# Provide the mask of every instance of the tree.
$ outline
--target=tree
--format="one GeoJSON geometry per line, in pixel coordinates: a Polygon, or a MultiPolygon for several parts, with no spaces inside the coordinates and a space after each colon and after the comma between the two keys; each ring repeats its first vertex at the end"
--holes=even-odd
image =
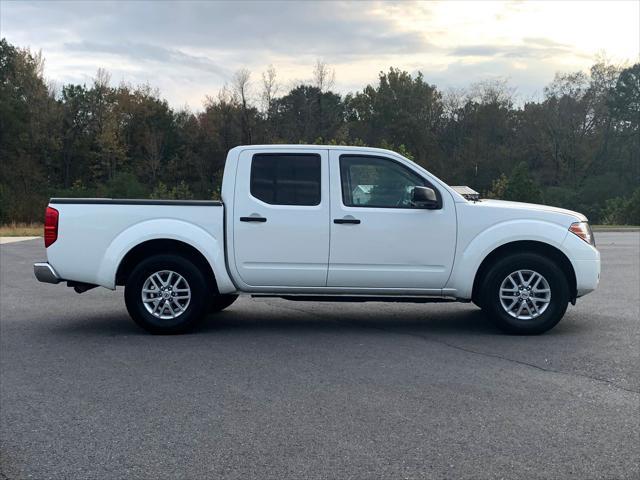
{"type": "Polygon", "coordinates": [[[634,65],[621,71],[615,85],[611,90],[610,104],[614,117],[619,123],[619,128],[637,134],[640,130],[640,62],[634,65]]]}
{"type": "Polygon", "coordinates": [[[233,80],[233,85],[234,93],[238,96],[241,107],[241,126],[242,138],[241,140],[243,144],[251,144],[251,130],[248,111],[249,110],[248,103],[248,99],[250,84],[250,78],[251,74],[249,70],[245,69],[240,69],[235,74],[233,80]]]}
{"type": "MultiPolygon", "coordinates": [[[[420,72],[413,78],[408,72],[391,68],[388,73],[380,72],[377,86],[368,85],[362,92],[347,96],[345,101],[347,105],[347,118],[350,137],[362,139],[367,144],[378,145],[383,141],[392,146],[405,145],[407,149],[415,154],[417,162],[423,164],[428,160],[442,158],[439,154],[438,133],[442,124],[443,114],[442,96],[435,86],[428,84],[420,72]]],[[[437,172],[443,170],[443,164],[430,163],[430,167],[437,172]]]]}
{"type": "Polygon", "coordinates": [[[323,92],[317,87],[306,85],[301,85],[291,90],[288,94],[280,98],[274,102],[274,112],[270,119],[271,126],[278,139],[288,140],[294,143],[313,143],[319,138],[326,142],[339,137],[344,117],[344,106],[339,95],[332,92],[323,92]]]}
{"type": "Polygon", "coordinates": [[[313,75],[312,85],[317,88],[320,92],[325,93],[333,88],[335,81],[335,70],[330,68],[327,63],[320,60],[317,60],[314,68],[313,75]]]}
{"type": "Polygon", "coordinates": [[[65,85],[62,90],[62,135],[63,139],[62,148],[62,183],[64,188],[70,188],[73,177],[82,176],[82,158],[86,157],[89,145],[89,134],[90,112],[88,102],[88,92],[84,86],[76,85],[65,85]]]}
{"type": "Polygon", "coordinates": [[[602,215],[603,223],[622,225],[640,225],[640,188],[638,188],[628,197],[619,197],[608,199],[605,204],[602,215]]]}
{"type": "Polygon", "coordinates": [[[263,87],[261,96],[262,104],[262,110],[266,118],[268,119],[272,106],[273,102],[277,95],[279,89],[279,85],[277,82],[277,74],[273,65],[269,65],[268,69],[262,73],[262,85],[263,87]]]}
{"type": "Polygon", "coordinates": [[[273,65],[262,74],[259,94],[253,95],[250,71],[241,68],[226,87],[206,98],[201,111],[175,110],[151,85],[112,85],[109,73],[101,68],[93,81],[85,85],[62,84],[57,90],[44,76],[44,60],[42,54],[15,47],[4,39],[0,41],[0,222],[40,220],[49,196],[141,195],[211,198],[218,193],[227,150],[244,143],[304,143],[377,146],[394,150],[423,165],[449,183],[466,184],[493,197],[536,202],[540,201],[584,212],[593,221],[637,222],[640,176],[640,64],[621,66],[600,57],[588,71],[559,73],[548,85],[541,100],[519,103],[513,88],[504,80],[483,81],[464,89],[449,90],[444,96],[422,73],[413,74],[393,67],[381,73],[373,83],[343,97],[332,90],[336,71],[318,59],[311,79],[282,92],[273,65]]]}
{"type": "Polygon", "coordinates": [[[8,43],[5,39],[0,39],[0,160],[0,221],[27,221],[42,215],[41,205],[46,201],[46,190],[42,187],[47,185],[46,166],[55,167],[58,159],[61,145],[60,138],[60,112],[59,105],[49,90],[43,76],[43,57],[39,54],[33,54],[27,49],[18,49],[8,43]]]}
{"type": "Polygon", "coordinates": [[[493,182],[491,190],[485,195],[489,198],[495,198],[505,200],[534,203],[541,203],[542,199],[540,188],[531,177],[526,163],[522,162],[516,165],[508,177],[503,174],[493,182]]]}

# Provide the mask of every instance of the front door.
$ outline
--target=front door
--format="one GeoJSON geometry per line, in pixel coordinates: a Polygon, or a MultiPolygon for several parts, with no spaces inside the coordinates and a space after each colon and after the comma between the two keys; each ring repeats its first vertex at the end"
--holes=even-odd
{"type": "Polygon", "coordinates": [[[429,181],[423,173],[413,169],[409,162],[382,156],[362,155],[347,151],[330,150],[332,212],[331,217],[330,256],[327,286],[353,288],[414,291],[442,289],[446,283],[452,268],[456,238],[456,217],[453,199],[446,189],[429,181]],[[415,186],[427,186],[436,189],[440,208],[430,210],[413,207],[410,194],[415,186]]]}
{"type": "Polygon", "coordinates": [[[233,224],[235,266],[242,281],[249,286],[322,287],[326,285],[328,262],[330,210],[328,160],[327,150],[300,149],[278,153],[274,151],[244,150],[240,156],[236,177],[235,200],[233,224]]]}

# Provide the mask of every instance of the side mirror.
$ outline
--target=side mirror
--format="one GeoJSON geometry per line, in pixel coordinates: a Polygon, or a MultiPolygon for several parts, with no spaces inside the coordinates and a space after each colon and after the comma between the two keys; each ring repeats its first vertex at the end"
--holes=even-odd
{"type": "Polygon", "coordinates": [[[439,208],[439,204],[436,193],[432,188],[421,186],[417,186],[413,188],[412,195],[412,202],[414,206],[418,208],[429,209],[435,209],[439,208]]]}

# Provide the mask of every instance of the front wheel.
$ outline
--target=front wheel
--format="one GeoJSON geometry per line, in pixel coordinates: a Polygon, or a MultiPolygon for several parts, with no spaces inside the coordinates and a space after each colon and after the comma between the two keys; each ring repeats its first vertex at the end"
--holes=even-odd
{"type": "Polygon", "coordinates": [[[205,277],[200,269],[189,260],[179,255],[155,255],[144,260],[136,266],[127,280],[125,290],[125,301],[128,311],[134,322],[149,332],[155,334],[176,334],[186,332],[198,323],[206,312],[209,294],[205,277]]]}
{"type": "Polygon", "coordinates": [[[534,253],[521,253],[507,256],[498,261],[488,272],[484,279],[480,302],[483,309],[494,323],[505,332],[516,334],[541,334],[553,328],[563,317],[569,303],[569,284],[563,271],[550,259],[534,253]]]}

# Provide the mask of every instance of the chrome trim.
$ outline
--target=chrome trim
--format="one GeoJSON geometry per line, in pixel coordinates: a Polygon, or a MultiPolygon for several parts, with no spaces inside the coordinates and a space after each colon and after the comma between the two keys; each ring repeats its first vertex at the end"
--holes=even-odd
{"type": "Polygon", "coordinates": [[[35,276],[39,282],[48,283],[56,284],[62,281],[62,280],[58,275],[50,264],[46,262],[40,262],[33,265],[35,276]]]}

